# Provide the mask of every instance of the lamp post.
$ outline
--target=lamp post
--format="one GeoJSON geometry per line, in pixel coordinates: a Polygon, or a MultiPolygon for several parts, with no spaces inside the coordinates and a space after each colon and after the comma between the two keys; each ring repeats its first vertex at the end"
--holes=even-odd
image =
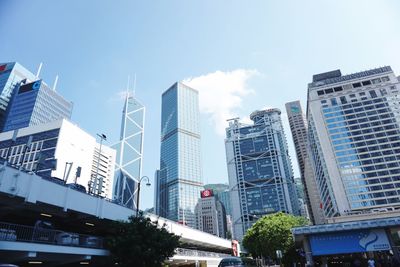
{"type": "Polygon", "coordinates": [[[145,176],[144,176],[140,178],[138,183],[137,198],[136,213],[136,217],[138,217],[139,213],[139,207],[140,193],[140,189],[142,180],[145,179],[147,180],[146,186],[151,186],[150,180],[149,177],[145,176]]]}
{"type": "Polygon", "coordinates": [[[99,166],[101,154],[102,144],[103,140],[106,141],[107,139],[106,135],[104,134],[97,134],[98,137],[100,137],[100,143],[98,157],[97,161],[96,172],[93,183],[92,189],[94,192],[92,193],[99,195],[101,194],[102,184],[102,178],[99,182],[98,189],[96,193],[96,186],[99,179],[98,175],[99,171],[99,166]]]}

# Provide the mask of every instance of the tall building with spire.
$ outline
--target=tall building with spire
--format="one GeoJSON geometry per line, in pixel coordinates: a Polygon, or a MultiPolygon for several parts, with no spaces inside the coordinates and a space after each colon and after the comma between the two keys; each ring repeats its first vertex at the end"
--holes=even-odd
{"type": "Polygon", "coordinates": [[[123,111],[121,127],[120,141],[112,147],[117,150],[114,183],[114,199],[121,204],[132,209],[137,209],[138,191],[138,184],[140,180],[142,171],[143,140],[144,136],[144,127],[145,107],[136,98],[134,92],[130,92],[127,90],[123,111]]]}
{"type": "Polygon", "coordinates": [[[177,82],[164,92],[162,96],[161,131],[161,144],[160,169],[157,175],[159,180],[156,183],[158,188],[156,206],[156,210],[160,216],[194,227],[196,226],[195,213],[195,207],[200,196],[200,192],[203,188],[200,145],[200,119],[198,91],[195,90],[179,82],[177,82]]]}
{"type": "Polygon", "coordinates": [[[26,83],[34,81],[37,79],[35,75],[29,71],[17,62],[11,62],[7,63],[0,63],[0,131],[2,131],[6,120],[6,116],[9,108],[9,104],[15,92],[22,82],[26,83]]]}

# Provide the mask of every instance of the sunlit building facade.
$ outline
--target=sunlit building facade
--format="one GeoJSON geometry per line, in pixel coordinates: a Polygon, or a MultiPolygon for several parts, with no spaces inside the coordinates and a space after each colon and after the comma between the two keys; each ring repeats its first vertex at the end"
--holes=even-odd
{"type": "Polygon", "coordinates": [[[34,74],[27,70],[23,66],[16,62],[11,62],[9,63],[0,63],[0,131],[3,130],[6,118],[7,111],[12,97],[17,88],[20,86],[21,82],[26,83],[34,81],[37,79],[34,74]]]}
{"type": "Polygon", "coordinates": [[[300,211],[292,169],[291,162],[289,157],[287,144],[282,125],[279,109],[268,109],[254,112],[249,116],[254,123],[250,125],[246,124],[240,123],[238,118],[231,120],[229,126],[226,130],[226,139],[225,139],[227,163],[231,198],[233,233],[235,239],[241,240],[246,232],[256,220],[267,214],[275,213],[280,211],[296,215],[300,215],[300,211]]]}
{"type": "Polygon", "coordinates": [[[161,129],[161,143],[160,168],[158,176],[159,181],[156,182],[158,190],[157,194],[156,209],[160,216],[194,227],[196,226],[194,210],[199,198],[200,192],[203,188],[200,145],[200,121],[198,92],[195,90],[179,82],[177,82],[164,92],[162,96],[161,129]]]}
{"type": "Polygon", "coordinates": [[[400,108],[399,81],[389,66],[379,68],[347,75],[342,75],[340,70],[314,75],[313,80],[308,87],[308,108],[307,115],[310,153],[310,160],[321,199],[321,206],[326,217],[332,217],[358,213],[400,209],[400,108]]]}

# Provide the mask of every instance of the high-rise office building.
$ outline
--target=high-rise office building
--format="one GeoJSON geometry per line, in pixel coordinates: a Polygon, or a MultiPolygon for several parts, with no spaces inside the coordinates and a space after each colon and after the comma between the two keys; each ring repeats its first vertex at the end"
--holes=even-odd
{"type": "Polygon", "coordinates": [[[225,209],[222,203],[213,194],[213,192],[210,188],[205,190],[201,191],[201,197],[198,202],[195,208],[196,224],[197,229],[226,239],[227,233],[227,221],[225,209]]]}
{"type": "Polygon", "coordinates": [[[162,96],[161,131],[161,142],[159,180],[157,196],[160,199],[155,203],[159,205],[156,209],[160,216],[195,227],[195,221],[194,210],[198,200],[200,193],[203,189],[200,146],[200,120],[198,91],[195,90],[179,82],[177,82],[164,92],[162,96]]]}
{"type": "Polygon", "coordinates": [[[231,208],[229,186],[228,184],[206,184],[205,186],[204,184],[204,189],[210,189],[212,190],[214,195],[223,205],[225,209],[227,215],[231,215],[231,208]]]}
{"type": "Polygon", "coordinates": [[[279,109],[269,109],[254,112],[249,116],[254,123],[250,125],[240,123],[238,118],[231,120],[229,126],[226,130],[226,137],[225,141],[228,172],[231,195],[232,218],[234,239],[242,240],[245,233],[257,219],[267,214],[275,213],[280,211],[296,215],[300,215],[299,207],[290,158],[289,158],[286,138],[284,133],[280,115],[281,113],[279,109]]]}
{"type": "Polygon", "coordinates": [[[54,90],[49,88],[41,79],[36,81],[20,85],[9,103],[9,109],[7,113],[7,116],[3,131],[9,131],[22,128],[45,123],[65,118],[70,120],[73,106],[72,102],[66,100],[54,90]]]}
{"type": "Polygon", "coordinates": [[[400,209],[400,108],[399,81],[390,67],[386,66],[379,68],[347,75],[342,75],[340,70],[314,75],[313,80],[308,86],[308,105],[307,115],[311,165],[321,199],[321,206],[326,217],[332,217],[364,212],[400,209]]]}
{"type": "Polygon", "coordinates": [[[42,177],[59,181],[66,184],[72,184],[76,183],[84,187],[87,192],[112,199],[112,191],[114,168],[116,154],[115,150],[102,144],[100,153],[100,145],[95,138],[67,120],[63,119],[43,124],[31,126],[12,131],[0,133],[0,157],[9,162],[9,164],[19,167],[19,166],[28,171],[33,171],[42,177]],[[93,181],[94,176],[100,178],[93,181]]]}
{"type": "Polygon", "coordinates": [[[289,123],[292,135],[301,177],[301,182],[304,189],[304,196],[303,201],[305,202],[307,209],[307,213],[312,223],[317,224],[323,223],[323,216],[322,211],[319,207],[320,200],[319,199],[319,194],[315,194],[316,190],[316,183],[307,183],[305,175],[306,164],[310,162],[305,160],[308,156],[307,135],[307,122],[301,107],[300,101],[287,102],[285,106],[288,116],[289,123]],[[312,205],[312,203],[317,203],[317,205],[312,205]]]}
{"type": "Polygon", "coordinates": [[[16,89],[22,81],[29,82],[33,81],[37,79],[35,75],[16,62],[11,62],[9,63],[0,63],[0,131],[3,129],[6,118],[7,111],[9,106],[9,103],[16,89]]]}
{"type": "Polygon", "coordinates": [[[137,209],[138,191],[138,184],[141,178],[142,166],[143,145],[144,131],[144,125],[145,107],[136,98],[133,92],[128,92],[127,90],[123,112],[121,126],[121,130],[120,141],[112,147],[117,150],[117,156],[115,170],[115,175],[114,179],[115,183],[114,190],[114,198],[120,204],[133,209],[137,209]]]}

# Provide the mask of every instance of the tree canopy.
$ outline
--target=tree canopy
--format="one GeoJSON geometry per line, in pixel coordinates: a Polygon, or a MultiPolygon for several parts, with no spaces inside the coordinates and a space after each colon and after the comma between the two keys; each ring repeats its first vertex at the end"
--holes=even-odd
{"type": "Polygon", "coordinates": [[[107,238],[106,243],[107,248],[110,250],[112,261],[122,267],[153,267],[160,266],[168,258],[173,256],[175,250],[179,245],[179,241],[180,237],[170,233],[163,227],[159,227],[156,222],[152,222],[149,218],[146,218],[141,215],[137,217],[131,216],[128,221],[122,221],[114,222],[110,225],[112,234],[107,238]]]}
{"type": "Polygon", "coordinates": [[[254,256],[259,256],[271,258],[276,258],[276,251],[281,250],[283,254],[283,260],[286,261],[290,259],[294,259],[297,255],[295,249],[291,231],[291,228],[298,226],[307,225],[308,221],[303,217],[298,217],[280,212],[262,217],[247,231],[244,237],[243,242],[244,247],[254,256]]]}

